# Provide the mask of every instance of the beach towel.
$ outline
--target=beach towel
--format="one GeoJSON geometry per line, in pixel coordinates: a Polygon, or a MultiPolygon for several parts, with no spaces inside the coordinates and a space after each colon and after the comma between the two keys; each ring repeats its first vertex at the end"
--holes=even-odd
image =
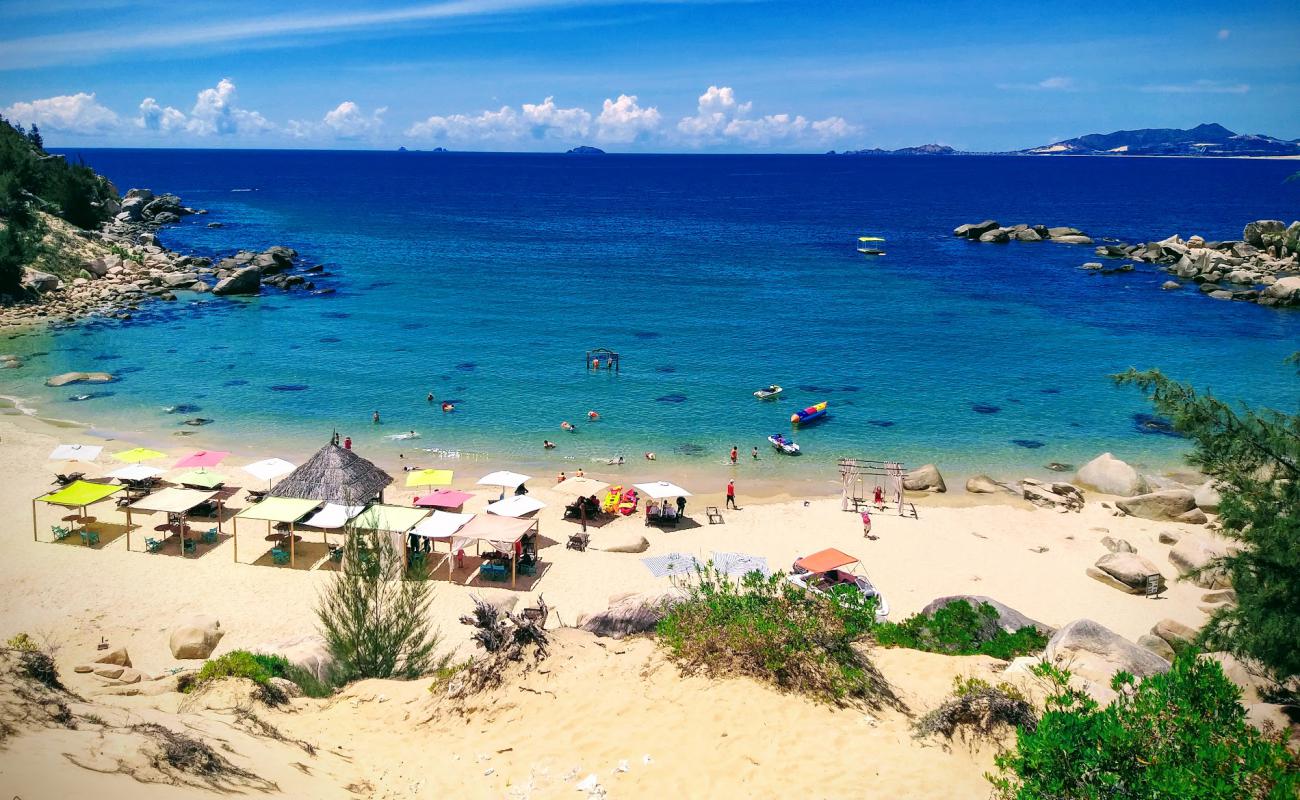
{"type": "Polygon", "coordinates": [[[767,576],[769,572],[766,558],[743,553],[719,552],[714,551],[711,556],[716,569],[732,577],[739,577],[755,570],[767,576]]]}
{"type": "Polygon", "coordinates": [[[656,578],[672,575],[693,575],[698,563],[693,555],[674,552],[663,555],[640,559],[656,578]]]}

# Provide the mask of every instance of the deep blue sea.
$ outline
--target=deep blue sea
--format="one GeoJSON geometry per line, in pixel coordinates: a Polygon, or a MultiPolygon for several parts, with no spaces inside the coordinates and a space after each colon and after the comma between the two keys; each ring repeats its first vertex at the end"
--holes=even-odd
{"type": "Polygon", "coordinates": [[[1143,429],[1134,418],[1150,409],[1135,391],[1115,388],[1106,376],[1129,367],[1155,367],[1226,397],[1295,410],[1300,382],[1282,358],[1300,347],[1300,314],[1159,289],[1168,276],[1148,266],[1109,278],[1079,270],[1094,248],[1047,243],[975,244],[951,236],[955,225],[980,219],[1077,226],[1095,237],[1137,241],[1198,233],[1209,239],[1239,239],[1244,223],[1260,218],[1300,219],[1300,183],[1283,184],[1296,165],[1288,161],[1100,158],[564,155],[269,151],[82,150],[77,153],[118,185],[178,193],[188,205],[209,209],[159,234],[170,248],[212,256],[284,243],[326,268],[331,297],[269,291],[246,301],[193,296],[154,305],[128,323],[100,321],[5,342],[3,350],[31,355],[31,367],[2,374],[0,388],[51,415],[174,446],[180,417],[162,408],[186,402],[214,421],[191,440],[233,443],[243,452],[292,455],[310,451],[336,428],[368,453],[389,459],[415,445],[484,453],[489,459],[558,470],[621,454],[635,460],[654,450],[664,471],[719,465],[732,445],[761,448],[756,478],[816,469],[829,478],[840,455],[939,463],[946,471],[1006,473],[1055,461],[1079,464],[1103,450],[1155,467],[1177,465],[1186,442],[1143,429]],[[804,456],[780,458],[764,442],[769,433],[789,430],[790,411],[826,399],[829,417],[797,433],[804,456]],[[46,389],[40,381],[60,371],[103,369],[120,379],[102,387],[46,389]],[[620,352],[621,372],[588,374],[583,353],[597,346],[620,352]],[[885,236],[887,256],[872,259],[854,251],[858,235],[885,236]],[[774,381],[787,388],[780,402],[760,403],[750,393],[774,381]],[[450,415],[425,402],[429,391],[457,405],[450,415]],[[414,429],[420,441],[397,443],[383,437],[414,429]],[[86,402],[67,399],[83,390],[103,393],[86,402]],[[543,454],[544,437],[560,446],[543,454]]]}

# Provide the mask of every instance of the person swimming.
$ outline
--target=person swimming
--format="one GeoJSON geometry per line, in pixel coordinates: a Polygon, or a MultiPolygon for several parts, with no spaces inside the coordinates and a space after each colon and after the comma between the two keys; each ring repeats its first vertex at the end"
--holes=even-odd
{"type": "Polygon", "coordinates": [[[452,403],[448,402],[442,402],[441,408],[443,412],[447,412],[454,411],[455,407],[452,403]]]}
{"type": "Polygon", "coordinates": [[[571,423],[567,421],[563,421],[561,424],[561,428],[566,431],[570,432],[574,432],[576,429],[571,423]]]}
{"type": "Polygon", "coordinates": [[[544,440],[543,445],[545,449],[552,449],[556,447],[555,443],[549,440],[544,440]]]}
{"type": "Polygon", "coordinates": [[[657,459],[654,452],[646,452],[644,455],[645,459],[653,461],[657,459]]]}

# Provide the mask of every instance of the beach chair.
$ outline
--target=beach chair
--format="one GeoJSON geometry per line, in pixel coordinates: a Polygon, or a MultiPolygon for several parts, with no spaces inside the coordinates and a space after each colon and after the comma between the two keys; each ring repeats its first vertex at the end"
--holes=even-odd
{"type": "Polygon", "coordinates": [[[422,551],[415,551],[410,554],[408,565],[408,571],[414,572],[418,572],[423,570],[425,566],[427,558],[427,554],[422,551]]]}
{"type": "Polygon", "coordinates": [[[66,486],[84,477],[86,473],[82,472],[73,472],[75,473],[63,474],[56,474],[55,476],[54,483],[60,486],[66,486]]]}
{"type": "Polygon", "coordinates": [[[165,540],[146,537],[145,542],[147,552],[154,553],[160,552],[164,544],[165,540]]]}
{"type": "Polygon", "coordinates": [[[290,559],[290,554],[288,550],[278,548],[274,548],[269,552],[271,552],[273,563],[277,565],[285,565],[289,563],[290,559]]]}
{"type": "Polygon", "coordinates": [[[723,515],[717,506],[706,506],[706,513],[709,525],[718,524],[723,524],[724,522],[723,515]]]}
{"type": "Polygon", "coordinates": [[[588,533],[577,533],[569,536],[568,542],[566,548],[580,551],[585,551],[589,544],[590,536],[588,533]]]}
{"type": "Polygon", "coordinates": [[[84,529],[79,532],[83,546],[94,546],[99,544],[100,540],[100,535],[96,532],[84,529]]]}
{"type": "Polygon", "coordinates": [[[204,531],[201,535],[201,539],[204,544],[215,544],[218,539],[218,530],[214,527],[204,531]]]}
{"type": "Polygon", "coordinates": [[[341,546],[331,546],[329,552],[329,557],[330,561],[337,564],[341,564],[344,553],[344,548],[341,546]]]}
{"type": "Polygon", "coordinates": [[[500,582],[505,582],[508,578],[508,573],[504,565],[499,563],[483,563],[480,567],[480,576],[486,580],[500,582]]]}
{"type": "Polygon", "coordinates": [[[51,526],[51,531],[55,541],[61,541],[67,538],[71,535],[72,531],[68,528],[61,526],[51,526]]]}
{"type": "Polygon", "coordinates": [[[197,547],[197,543],[193,538],[182,539],[183,543],[183,554],[192,554],[196,552],[197,547]]]}

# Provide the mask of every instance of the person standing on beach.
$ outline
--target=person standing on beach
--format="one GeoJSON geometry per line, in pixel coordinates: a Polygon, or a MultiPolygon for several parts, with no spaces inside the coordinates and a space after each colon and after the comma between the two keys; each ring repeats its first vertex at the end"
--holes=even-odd
{"type": "Polygon", "coordinates": [[[344,449],[351,450],[352,445],[352,441],[350,436],[344,439],[343,444],[344,449]]]}
{"type": "Polygon", "coordinates": [[[861,517],[863,523],[864,535],[865,538],[874,539],[875,537],[871,536],[872,522],[869,510],[864,510],[861,517]]]}
{"type": "Polygon", "coordinates": [[[733,465],[738,462],[738,449],[734,444],[730,452],[730,460],[733,465]]]}
{"type": "Polygon", "coordinates": [[[726,498],[725,507],[739,510],[736,504],[734,479],[728,482],[726,489],[726,498]]]}

